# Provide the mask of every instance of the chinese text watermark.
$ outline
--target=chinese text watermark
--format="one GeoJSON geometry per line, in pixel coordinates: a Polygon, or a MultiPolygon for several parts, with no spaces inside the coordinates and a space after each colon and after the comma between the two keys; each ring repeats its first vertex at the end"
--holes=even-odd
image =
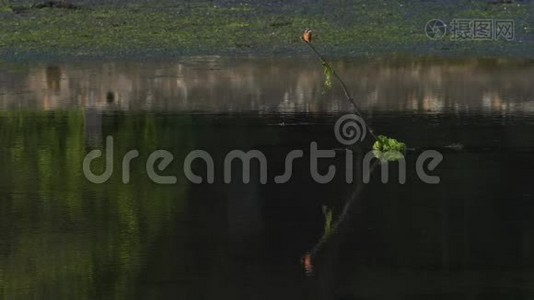
{"type": "Polygon", "coordinates": [[[425,25],[425,33],[428,38],[434,40],[438,40],[443,39],[448,33],[451,41],[496,41],[498,40],[511,41],[515,39],[515,24],[513,19],[479,19],[457,18],[459,19],[454,19],[448,24],[439,19],[433,19],[428,21],[425,25]]]}

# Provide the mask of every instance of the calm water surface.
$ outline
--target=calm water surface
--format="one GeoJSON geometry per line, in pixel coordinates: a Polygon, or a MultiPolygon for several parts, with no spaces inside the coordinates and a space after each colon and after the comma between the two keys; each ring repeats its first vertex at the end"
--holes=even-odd
{"type": "MultiPolygon", "coordinates": [[[[370,184],[361,184],[361,159],[370,147],[369,141],[351,147],[355,154],[355,183],[347,184],[343,175],[328,184],[318,184],[311,179],[308,160],[310,142],[316,141],[320,148],[344,153],[332,130],[337,118],[352,110],[339,89],[324,90],[322,71],[315,61],[302,59],[225,59],[218,57],[201,57],[169,62],[142,62],[21,65],[0,65],[0,299],[485,299],[534,299],[534,84],[534,62],[528,61],[480,60],[362,60],[336,61],[334,66],[347,83],[375,131],[398,138],[408,144],[406,184],[399,184],[395,171],[386,185],[380,181],[380,168],[373,170],[370,184]],[[260,183],[258,164],[251,163],[251,183],[242,183],[239,165],[234,165],[231,184],[223,183],[224,156],[233,149],[260,149],[268,159],[268,184],[260,183]],[[105,148],[106,136],[114,136],[114,173],[104,184],[93,184],[83,175],[82,162],[88,151],[105,148]],[[204,149],[215,161],[215,183],[192,184],[182,170],[185,156],[194,149],[204,149]],[[160,174],[177,176],[177,184],[163,185],[150,181],[145,166],[149,153],[161,149],[171,152],[175,160],[160,174]],[[444,160],[431,174],[440,176],[441,182],[432,186],[421,181],[415,171],[417,155],[429,148],[442,152],[444,160]],[[303,149],[305,158],[295,161],[291,181],[276,185],[272,178],[283,173],[285,156],[293,149],[303,149]],[[130,183],[122,183],[122,157],[134,148],[141,154],[131,162],[130,183]]],[[[344,155],[319,164],[322,173],[332,164],[344,175],[344,155]]],[[[205,164],[192,163],[196,174],[206,174],[205,164]]],[[[103,170],[103,159],[94,162],[93,171],[103,170]]]]}

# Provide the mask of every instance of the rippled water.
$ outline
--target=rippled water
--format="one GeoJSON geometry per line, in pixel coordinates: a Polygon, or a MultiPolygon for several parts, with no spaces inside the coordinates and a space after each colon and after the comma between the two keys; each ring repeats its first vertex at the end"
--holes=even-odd
{"type": "MultiPolygon", "coordinates": [[[[344,174],[344,146],[335,139],[333,128],[336,119],[352,109],[338,88],[328,91],[322,86],[323,74],[316,61],[300,59],[226,59],[218,57],[200,57],[168,62],[131,62],[1,66],[0,86],[0,298],[77,299],[93,298],[206,299],[364,299],[372,298],[471,299],[529,299],[533,293],[534,267],[534,193],[531,187],[534,168],[534,63],[527,61],[481,60],[347,60],[334,63],[375,131],[408,143],[406,183],[400,184],[394,171],[389,183],[380,183],[380,169],[373,169],[370,184],[347,184],[343,175],[326,184],[317,184],[310,175],[309,148],[313,140],[323,149],[336,149],[336,158],[318,165],[323,173],[331,162],[344,174]],[[261,184],[257,164],[251,164],[251,183],[242,184],[239,168],[232,169],[232,183],[224,183],[224,160],[228,151],[259,149],[268,160],[267,184],[261,184]],[[114,137],[113,174],[105,184],[92,184],[82,173],[83,158],[90,150],[106,148],[106,136],[114,137]],[[215,168],[214,183],[192,184],[183,173],[185,155],[196,149],[203,149],[213,157],[215,168]],[[176,177],[176,184],[164,185],[151,182],[145,165],[149,155],[160,148],[172,153],[174,160],[161,174],[176,177]],[[429,148],[443,153],[443,162],[431,173],[441,177],[439,185],[424,184],[416,173],[416,157],[429,148]],[[283,173],[286,154],[295,149],[303,149],[304,158],[295,162],[290,182],[275,185],[274,177],[283,173]],[[123,183],[122,158],[131,149],[139,150],[139,157],[131,161],[130,183],[123,183]]],[[[361,159],[371,145],[368,141],[351,148],[356,153],[354,173],[361,180],[361,159]]],[[[205,165],[194,163],[193,171],[205,175],[205,165]]],[[[103,170],[104,159],[95,160],[94,171],[103,170]]]]}

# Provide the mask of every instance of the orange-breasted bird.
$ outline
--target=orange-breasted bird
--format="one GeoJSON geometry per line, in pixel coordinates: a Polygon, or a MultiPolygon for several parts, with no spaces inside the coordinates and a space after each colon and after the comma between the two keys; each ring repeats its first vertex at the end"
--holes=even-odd
{"type": "Polygon", "coordinates": [[[311,30],[307,29],[303,32],[302,38],[305,42],[310,43],[311,43],[312,39],[312,35],[311,30]]]}

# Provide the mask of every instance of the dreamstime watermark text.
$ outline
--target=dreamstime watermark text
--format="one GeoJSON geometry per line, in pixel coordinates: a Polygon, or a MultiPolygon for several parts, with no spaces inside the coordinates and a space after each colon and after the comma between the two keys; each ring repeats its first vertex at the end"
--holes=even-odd
{"type": "MultiPolygon", "coordinates": [[[[339,118],[334,126],[334,133],[338,142],[345,146],[342,152],[331,149],[321,149],[317,141],[311,141],[307,149],[294,149],[285,154],[284,160],[284,172],[271,178],[271,182],[278,184],[288,183],[293,176],[294,162],[299,159],[308,159],[311,179],[320,184],[325,184],[333,181],[335,177],[339,175],[334,163],[328,165],[327,171],[319,167],[320,162],[328,160],[344,159],[344,178],[347,183],[352,183],[354,179],[354,151],[349,147],[365,140],[368,129],[363,119],[356,114],[346,114],[339,118]]],[[[258,178],[259,183],[265,184],[269,183],[268,172],[269,160],[263,152],[255,149],[247,151],[235,149],[227,153],[222,162],[223,174],[222,179],[225,184],[233,182],[233,169],[236,165],[235,161],[240,162],[242,183],[251,183],[251,177],[258,178]],[[251,162],[257,162],[258,168],[251,168],[251,162]]],[[[88,181],[97,184],[105,183],[112,177],[115,169],[114,157],[114,140],[113,136],[107,136],[105,146],[105,156],[102,150],[98,149],[91,150],[85,157],[83,161],[83,172],[88,181]],[[91,167],[92,163],[98,159],[105,161],[103,173],[95,174],[91,167]]],[[[205,150],[197,149],[188,153],[183,160],[182,171],[186,179],[195,184],[207,183],[211,184],[215,183],[215,171],[216,165],[212,155],[205,150]],[[203,174],[195,174],[192,166],[195,161],[201,161],[205,167],[203,174]]],[[[368,151],[363,157],[360,170],[364,184],[371,181],[372,165],[378,160],[380,167],[382,183],[388,183],[390,165],[397,165],[398,181],[402,184],[406,182],[407,164],[403,153],[385,153],[396,155],[397,159],[394,163],[377,158],[376,152],[368,151]]],[[[160,149],[150,153],[145,163],[146,173],[149,179],[158,184],[177,184],[177,177],[173,175],[161,175],[174,160],[174,155],[169,151],[160,149]]],[[[440,182],[439,176],[430,174],[439,166],[444,156],[436,150],[426,150],[417,155],[415,163],[415,170],[418,178],[423,182],[429,184],[436,184],[440,182]]],[[[130,168],[139,158],[140,154],[138,150],[130,150],[123,155],[120,164],[122,182],[127,185],[131,180],[130,168]]]]}

